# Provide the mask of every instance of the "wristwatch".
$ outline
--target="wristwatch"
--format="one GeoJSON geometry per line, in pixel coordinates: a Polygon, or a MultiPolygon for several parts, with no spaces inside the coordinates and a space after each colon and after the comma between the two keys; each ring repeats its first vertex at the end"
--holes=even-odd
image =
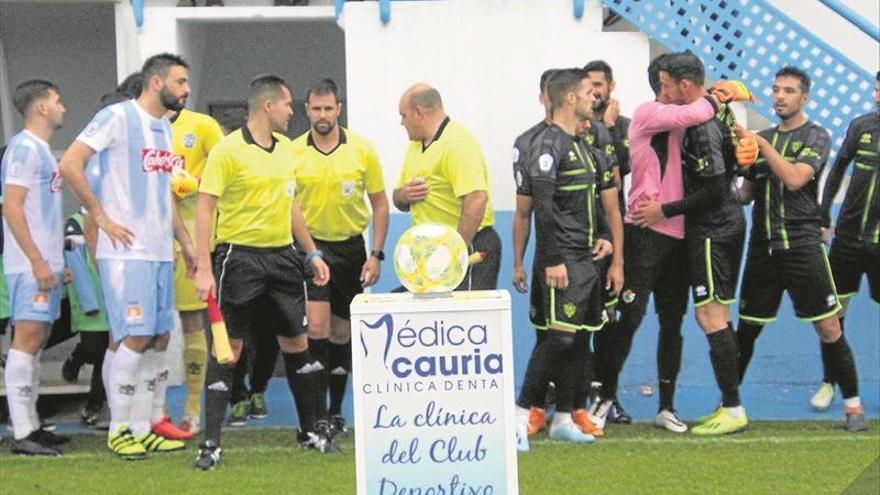
{"type": "Polygon", "coordinates": [[[375,250],[371,251],[370,256],[377,258],[380,261],[384,261],[385,257],[384,251],[380,250],[375,250]]]}

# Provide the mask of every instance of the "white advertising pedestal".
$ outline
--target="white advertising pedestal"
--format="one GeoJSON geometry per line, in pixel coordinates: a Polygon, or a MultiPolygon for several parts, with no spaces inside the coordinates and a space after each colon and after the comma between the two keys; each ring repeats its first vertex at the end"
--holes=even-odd
{"type": "Polygon", "coordinates": [[[409,294],[361,294],[354,299],[351,308],[357,491],[359,495],[443,494],[518,495],[517,463],[515,446],[514,389],[510,295],[505,291],[452,292],[448,297],[422,298],[409,294]]]}

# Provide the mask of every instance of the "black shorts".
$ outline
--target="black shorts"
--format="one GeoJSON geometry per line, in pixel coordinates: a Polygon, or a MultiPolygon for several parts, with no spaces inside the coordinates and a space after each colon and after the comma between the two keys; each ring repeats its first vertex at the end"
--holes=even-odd
{"type": "Polygon", "coordinates": [[[471,244],[471,252],[482,252],[486,255],[483,261],[470,267],[464,280],[456,290],[497,290],[497,282],[500,269],[500,262],[502,249],[500,237],[495,229],[489,225],[476,233],[471,244]]]}
{"type": "Polygon", "coordinates": [[[642,316],[646,311],[649,298],[653,292],[655,300],[655,310],[656,314],[684,315],[687,308],[689,280],[687,266],[688,260],[685,240],[678,239],[630,224],[625,224],[624,247],[624,287],[618,299],[617,309],[622,313],[626,312],[642,316]]]}
{"type": "Polygon", "coordinates": [[[760,244],[750,243],[748,251],[741,289],[739,310],[740,318],[751,323],[764,324],[775,320],[783,291],[787,291],[793,303],[796,316],[800,319],[813,322],[824,319],[837,313],[841,307],[838,301],[824,244],[818,243],[793,247],[783,250],[774,250],[771,255],[765,242],[760,244]]]}
{"type": "Polygon", "coordinates": [[[254,329],[263,330],[257,323],[257,311],[265,311],[274,322],[273,329],[277,336],[294,337],[306,331],[305,318],[305,287],[303,281],[303,257],[292,245],[278,248],[260,248],[237,245],[219,244],[214,253],[213,263],[217,287],[218,301],[226,322],[230,338],[241,339],[247,337],[254,329]]]}
{"type": "Polygon", "coordinates": [[[591,254],[587,251],[586,255],[574,256],[568,255],[565,262],[569,283],[565,290],[547,287],[544,270],[534,270],[532,283],[530,317],[532,325],[540,329],[555,328],[574,331],[581,330],[597,331],[601,329],[607,320],[605,312],[600,272],[591,258],[591,254]]]}
{"type": "Polygon", "coordinates": [[[695,308],[713,301],[726,305],[732,305],[736,300],[736,291],[740,266],[742,259],[744,235],[738,235],[725,239],[713,239],[706,237],[687,237],[687,246],[689,261],[690,284],[695,308]]]}
{"type": "Polygon", "coordinates": [[[363,292],[363,288],[359,279],[363,266],[367,259],[363,235],[357,235],[346,240],[337,242],[314,239],[316,248],[323,252],[323,259],[330,269],[330,280],[325,286],[314,285],[311,264],[306,265],[306,282],[308,301],[330,302],[331,314],[346,320],[350,319],[350,304],[355,296],[363,292]]]}
{"type": "Polygon", "coordinates": [[[858,293],[861,279],[863,275],[867,275],[870,295],[873,300],[880,303],[880,246],[867,244],[863,241],[839,237],[835,237],[830,250],[829,259],[839,299],[849,299],[858,293]]]}

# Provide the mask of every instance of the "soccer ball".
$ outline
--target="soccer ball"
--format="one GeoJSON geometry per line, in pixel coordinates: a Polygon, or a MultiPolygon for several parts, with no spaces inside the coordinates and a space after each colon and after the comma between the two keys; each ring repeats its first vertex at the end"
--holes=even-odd
{"type": "Polygon", "coordinates": [[[197,191],[199,184],[198,179],[182,167],[174,167],[172,171],[171,184],[172,192],[180,199],[186,198],[197,191]]]}
{"type": "Polygon", "coordinates": [[[398,241],[394,253],[394,264],[396,273],[401,282],[409,291],[417,294],[450,292],[460,284],[466,275],[468,266],[468,247],[457,231],[449,226],[433,223],[423,223],[412,227],[405,232],[398,241]]]}

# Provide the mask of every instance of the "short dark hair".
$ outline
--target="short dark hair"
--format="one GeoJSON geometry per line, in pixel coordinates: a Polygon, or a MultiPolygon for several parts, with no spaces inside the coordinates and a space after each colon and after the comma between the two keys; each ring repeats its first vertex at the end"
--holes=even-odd
{"type": "Polygon", "coordinates": [[[703,64],[697,56],[688,51],[674,53],[666,58],[660,68],[661,71],[667,72],[672,79],[676,81],[688,80],[701,87],[705,81],[705,72],[703,64]]]}
{"type": "Polygon", "coordinates": [[[335,81],[329,78],[320,78],[313,81],[308,87],[306,95],[307,104],[312,93],[318,95],[333,94],[337,103],[341,102],[340,101],[339,88],[335,81]]]}
{"type": "Polygon", "coordinates": [[[130,98],[137,98],[142,91],[144,80],[143,72],[136,71],[125,78],[116,88],[115,93],[121,95],[126,95],[130,98]]]}
{"type": "Polygon", "coordinates": [[[282,88],[289,88],[285,80],[278,76],[270,74],[260,75],[250,81],[247,102],[249,112],[256,110],[260,103],[267,99],[277,100],[282,95],[282,88]]]}
{"type": "Polygon", "coordinates": [[[559,69],[549,80],[547,84],[547,94],[553,110],[560,108],[563,104],[566,95],[571,92],[576,90],[586,76],[586,72],[580,68],[559,69]]]}
{"type": "Polygon", "coordinates": [[[798,67],[790,66],[784,66],[775,74],[775,78],[784,77],[790,77],[798,79],[803,93],[809,93],[811,88],[811,79],[807,73],[798,67]]]}
{"type": "Polygon", "coordinates": [[[648,80],[650,86],[656,97],[659,96],[662,90],[659,73],[669,55],[671,54],[663,53],[654,58],[650,63],[647,70],[648,80]]]}
{"type": "Polygon", "coordinates": [[[560,69],[547,69],[541,74],[540,79],[540,89],[542,93],[546,91],[547,84],[553,76],[560,69]]]}
{"type": "Polygon", "coordinates": [[[31,79],[23,82],[16,87],[13,99],[14,106],[21,116],[25,117],[33,102],[44,99],[49,97],[49,90],[60,93],[58,87],[53,83],[47,80],[37,79],[31,79]]]}
{"type": "Polygon", "coordinates": [[[157,75],[161,77],[165,77],[172,66],[181,66],[185,68],[189,68],[188,64],[179,56],[168,52],[154,55],[150,57],[145,61],[141,70],[143,80],[149,80],[150,77],[157,75]]]}
{"type": "Polygon", "coordinates": [[[603,60],[594,60],[589,62],[584,66],[583,70],[588,73],[591,72],[603,72],[606,80],[609,83],[613,81],[613,72],[611,67],[608,63],[603,60]]]}

